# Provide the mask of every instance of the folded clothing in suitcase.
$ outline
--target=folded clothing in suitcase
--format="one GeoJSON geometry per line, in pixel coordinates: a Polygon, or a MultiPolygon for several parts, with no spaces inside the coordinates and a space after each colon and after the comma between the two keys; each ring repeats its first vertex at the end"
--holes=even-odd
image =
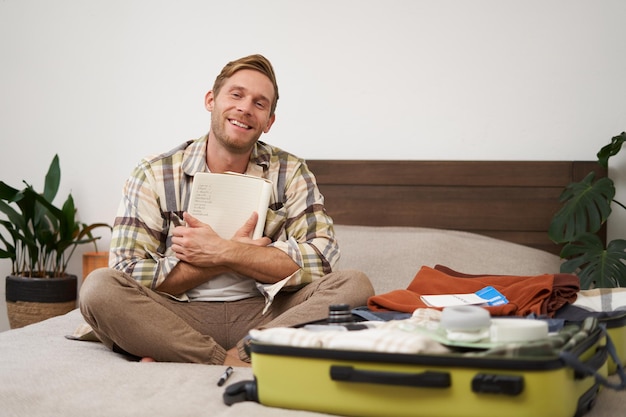
{"type": "MultiPolygon", "coordinates": [[[[591,290],[583,290],[578,293],[577,299],[573,304],[569,304],[558,310],[555,317],[569,321],[581,321],[588,317],[595,317],[606,329],[614,345],[618,357],[622,363],[626,363],[626,288],[600,288],[591,290]]],[[[611,358],[609,358],[608,366],[609,374],[613,374],[617,372],[617,363],[611,358]]]]}
{"type": "MultiPolygon", "coordinates": [[[[313,336],[299,340],[294,346],[287,343],[262,341],[253,339],[250,344],[254,381],[242,381],[226,388],[224,402],[230,404],[244,400],[253,400],[269,406],[350,416],[497,417],[508,415],[535,417],[541,415],[556,417],[569,417],[581,415],[593,406],[601,382],[606,383],[608,350],[603,330],[594,319],[587,319],[583,325],[570,325],[548,340],[524,344],[501,345],[479,350],[449,349],[444,353],[386,353],[381,351],[331,348],[320,345],[313,336]]],[[[421,344],[420,349],[430,349],[421,344]]]]}

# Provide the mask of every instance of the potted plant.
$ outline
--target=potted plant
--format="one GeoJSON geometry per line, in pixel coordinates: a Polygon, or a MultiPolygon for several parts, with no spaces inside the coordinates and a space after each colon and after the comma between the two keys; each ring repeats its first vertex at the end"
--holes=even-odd
{"type": "Polygon", "coordinates": [[[79,245],[96,241],[100,237],[93,237],[92,230],[98,227],[111,227],[103,222],[89,225],[77,221],[73,197],[70,193],[60,209],[53,204],[59,187],[61,175],[58,155],[55,155],[46,174],[43,193],[38,193],[26,180],[24,189],[16,189],[0,180],[0,210],[7,218],[0,221],[6,233],[0,233],[0,241],[4,244],[4,248],[0,248],[0,258],[11,259],[12,267],[10,275],[6,277],[6,298],[9,321],[12,328],[21,327],[57,315],[64,314],[75,308],[76,303],[77,281],[76,275],[68,274],[66,270],[73,253],[79,245]]]}
{"type": "MultiPolygon", "coordinates": [[[[626,239],[615,239],[605,244],[597,233],[605,223],[612,211],[612,205],[626,209],[625,205],[614,199],[615,189],[614,183],[608,176],[595,180],[595,173],[591,172],[580,182],[569,184],[563,192],[560,199],[565,205],[553,216],[548,233],[553,242],[564,245],[559,256],[565,260],[561,266],[561,273],[577,273],[582,289],[622,287],[626,286],[626,239]]],[[[622,132],[620,135],[613,137],[610,143],[605,146],[597,153],[598,165],[608,170],[608,160],[619,152],[626,138],[626,132],[622,132]]]]}

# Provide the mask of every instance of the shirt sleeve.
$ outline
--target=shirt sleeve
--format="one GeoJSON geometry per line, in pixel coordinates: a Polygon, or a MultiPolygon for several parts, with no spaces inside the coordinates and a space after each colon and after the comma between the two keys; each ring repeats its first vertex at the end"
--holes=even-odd
{"type": "Polygon", "coordinates": [[[129,274],[144,286],[154,289],[163,282],[165,278],[179,261],[174,255],[170,247],[171,229],[181,223],[180,214],[175,211],[162,211],[160,205],[160,199],[154,175],[147,162],[143,162],[135,169],[124,185],[122,201],[120,203],[112,232],[111,251],[114,260],[112,267],[129,274]]]}
{"type": "Polygon", "coordinates": [[[317,186],[315,178],[305,163],[301,161],[294,170],[290,178],[286,178],[285,183],[284,201],[274,209],[269,210],[266,225],[266,235],[272,238],[272,245],[289,255],[301,268],[291,276],[286,286],[301,286],[320,278],[331,272],[339,258],[340,252],[335,236],[332,219],[326,212],[324,205],[324,199],[317,186]]]}

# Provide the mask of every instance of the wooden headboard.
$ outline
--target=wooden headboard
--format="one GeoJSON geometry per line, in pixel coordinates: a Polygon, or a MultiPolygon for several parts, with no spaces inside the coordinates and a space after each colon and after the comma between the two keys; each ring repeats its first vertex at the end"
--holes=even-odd
{"type": "Polygon", "coordinates": [[[580,180],[593,169],[601,176],[607,176],[606,171],[593,161],[418,161],[308,160],[307,163],[315,175],[320,189],[325,198],[326,209],[336,224],[383,226],[414,226],[458,230],[481,234],[557,253],[561,248],[549,240],[547,232],[553,214],[560,208],[559,197],[565,186],[571,182],[580,180]]]}

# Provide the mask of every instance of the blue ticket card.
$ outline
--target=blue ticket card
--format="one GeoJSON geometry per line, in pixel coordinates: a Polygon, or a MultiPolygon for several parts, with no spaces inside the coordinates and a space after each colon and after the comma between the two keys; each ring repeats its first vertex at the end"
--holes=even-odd
{"type": "Polygon", "coordinates": [[[481,298],[485,299],[487,304],[490,306],[494,306],[506,304],[509,302],[504,295],[497,290],[491,286],[488,286],[474,293],[481,298]]]}

